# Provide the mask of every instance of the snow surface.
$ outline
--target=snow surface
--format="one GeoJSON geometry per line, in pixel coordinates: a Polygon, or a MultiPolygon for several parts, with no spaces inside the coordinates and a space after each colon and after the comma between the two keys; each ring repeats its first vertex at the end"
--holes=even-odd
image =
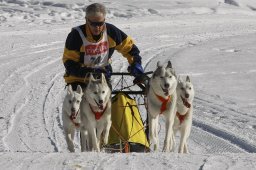
{"type": "MultiPolygon", "coordinates": [[[[155,69],[157,60],[166,63],[169,59],[180,76],[190,75],[195,87],[196,93],[192,132],[189,141],[190,154],[166,153],[159,152],[153,153],[108,154],[91,152],[83,153],[79,151],[78,139],[76,139],[76,153],[68,153],[63,133],[61,115],[62,102],[65,94],[63,77],[64,69],[62,62],[62,55],[66,37],[71,28],[84,23],[84,8],[95,0],[0,0],[0,120],[0,169],[111,169],[219,169],[256,169],[256,79],[256,0],[248,0],[145,0],[111,0],[97,1],[105,4],[108,8],[107,21],[114,24],[133,37],[141,52],[144,67],[147,72],[155,69]]],[[[125,59],[116,52],[113,57],[113,67],[115,71],[126,71],[128,64],[125,59]]],[[[163,147],[164,131],[164,120],[161,118],[160,146],[163,147]]],[[[113,77],[113,83],[117,82],[118,78],[113,77]]],[[[142,116],[146,115],[142,108],[142,116]]]]}

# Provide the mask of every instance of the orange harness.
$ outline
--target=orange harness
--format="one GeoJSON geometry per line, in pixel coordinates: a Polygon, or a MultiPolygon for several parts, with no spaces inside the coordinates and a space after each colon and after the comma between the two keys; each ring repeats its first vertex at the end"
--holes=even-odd
{"type": "Polygon", "coordinates": [[[183,115],[182,115],[178,112],[176,112],[176,116],[177,116],[180,122],[181,125],[182,123],[185,119],[187,115],[187,113],[183,115]]]}
{"type": "Polygon", "coordinates": [[[160,114],[162,114],[167,108],[167,103],[171,100],[171,96],[167,96],[169,97],[166,99],[161,96],[160,96],[155,93],[156,96],[162,103],[160,110],[160,114]]]}
{"type": "Polygon", "coordinates": [[[102,116],[106,110],[107,106],[106,104],[106,106],[103,110],[102,112],[96,112],[93,110],[91,105],[89,104],[91,111],[94,113],[96,121],[97,120],[99,120],[102,116]]]}
{"type": "MultiPolygon", "coordinates": [[[[187,115],[188,112],[183,115],[181,115],[177,110],[176,115],[178,118],[180,122],[181,125],[182,123],[185,119],[187,115]]],[[[185,107],[190,108],[191,106],[191,104],[187,102],[187,100],[181,96],[180,96],[183,102],[184,106],[187,106],[185,107]]]]}

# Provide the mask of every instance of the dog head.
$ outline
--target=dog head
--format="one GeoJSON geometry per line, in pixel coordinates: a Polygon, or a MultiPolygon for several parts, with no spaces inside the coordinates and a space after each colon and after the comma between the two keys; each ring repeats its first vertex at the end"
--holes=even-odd
{"type": "Polygon", "coordinates": [[[64,103],[64,107],[69,116],[73,119],[75,119],[79,112],[80,106],[80,105],[82,98],[83,94],[82,89],[80,85],[78,85],[76,91],[73,91],[73,90],[71,85],[69,85],[67,89],[67,95],[65,96],[64,103]]]}
{"type": "Polygon", "coordinates": [[[85,94],[86,99],[89,103],[92,106],[99,109],[99,110],[103,110],[110,99],[111,95],[111,91],[109,87],[105,78],[104,74],[101,74],[101,78],[99,79],[94,79],[93,75],[91,73],[89,80],[89,82],[85,90],[85,94]]]}
{"type": "Polygon", "coordinates": [[[162,66],[158,60],[157,64],[157,68],[154,72],[152,77],[150,80],[150,87],[152,87],[155,93],[162,96],[167,96],[171,95],[175,92],[177,84],[177,77],[175,72],[170,61],[168,61],[168,63],[166,67],[162,66]]]}
{"type": "Polygon", "coordinates": [[[181,97],[187,101],[191,101],[189,102],[193,101],[194,95],[195,91],[194,93],[194,88],[189,76],[187,76],[185,81],[183,80],[179,77],[178,79],[178,83],[176,91],[177,91],[177,96],[180,97],[181,97]]]}

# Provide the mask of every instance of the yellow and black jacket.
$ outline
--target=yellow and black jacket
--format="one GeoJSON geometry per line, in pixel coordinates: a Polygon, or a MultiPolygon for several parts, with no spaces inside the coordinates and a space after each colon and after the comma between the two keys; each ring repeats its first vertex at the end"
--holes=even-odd
{"type": "MultiPolygon", "coordinates": [[[[80,82],[82,83],[84,82],[84,78],[88,72],[90,72],[92,69],[84,66],[83,62],[84,58],[84,53],[83,42],[77,30],[73,29],[68,35],[66,40],[64,52],[63,57],[63,62],[66,69],[66,72],[64,76],[65,82],[68,83],[80,82]]],[[[133,64],[133,63],[137,62],[141,64],[141,58],[139,54],[140,52],[136,45],[135,45],[133,40],[122,31],[113,25],[106,22],[106,27],[107,31],[109,46],[109,57],[110,59],[116,49],[119,52],[128,60],[129,64],[133,64]]],[[[88,25],[85,24],[78,27],[83,31],[83,32],[87,40],[91,42],[96,42],[93,37],[89,30],[88,25]]],[[[108,72],[112,72],[112,69],[109,63],[104,69],[108,72]]],[[[99,40],[102,38],[100,36],[99,40]]]]}

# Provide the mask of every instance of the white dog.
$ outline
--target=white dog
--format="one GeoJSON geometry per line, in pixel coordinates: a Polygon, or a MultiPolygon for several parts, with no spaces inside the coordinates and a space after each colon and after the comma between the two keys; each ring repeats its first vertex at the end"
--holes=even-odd
{"type": "MultiPolygon", "coordinates": [[[[100,149],[101,135],[104,134],[103,140],[104,144],[108,144],[109,131],[112,123],[111,120],[111,91],[106,81],[104,74],[102,74],[100,79],[95,80],[92,75],[90,75],[89,82],[84,92],[85,93],[81,106],[81,112],[82,124],[86,126],[88,130],[89,134],[89,148],[90,148],[95,151],[100,151],[100,149]]],[[[82,141],[82,148],[85,148],[86,143],[84,141],[84,133],[81,133],[82,141]]]]}
{"type": "Polygon", "coordinates": [[[173,146],[173,129],[172,129],[175,116],[176,94],[177,79],[171,63],[169,60],[167,67],[160,66],[160,62],[157,63],[157,68],[153,74],[149,82],[149,88],[147,94],[148,101],[147,102],[148,113],[149,127],[149,138],[150,142],[154,145],[154,150],[157,151],[159,146],[158,129],[158,125],[159,115],[163,114],[165,118],[166,122],[166,132],[163,151],[170,151],[173,146]]]}
{"type": "Polygon", "coordinates": [[[70,84],[67,89],[67,93],[64,99],[62,110],[63,115],[62,116],[64,132],[65,132],[65,137],[67,142],[68,148],[70,152],[74,152],[75,151],[73,142],[74,138],[75,130],[80,128],[80,103],[82,99],[83,94],[81,86],[78,85],[77,90],[75,91],[72,90],[72,86],[70,84]]]}
{"type": "Polygon", "coordinates": [[[193,105],[194,93],[194,89],[189,77],[188,75],[185,82],[179,78],[178,83],[176,91],[177,95],[177,102],[176,106],[177,110],[174,124],[173,128],[174,132],[174,138],[176,133],[179,129],[181,135],[180,136],[180,143],[178,151],[180,153],[188,153],[188,151],[187,140],[190,134],[192,123],[193,105]]]}

